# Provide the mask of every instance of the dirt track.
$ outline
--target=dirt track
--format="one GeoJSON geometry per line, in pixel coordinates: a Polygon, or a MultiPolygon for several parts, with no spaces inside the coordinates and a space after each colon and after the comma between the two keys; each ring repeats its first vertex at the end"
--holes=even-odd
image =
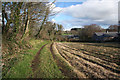
{"type": "MultiPolygon", "coordinates": [[[[66,64],[64,64],[64,60],[62,60],[60,58],[58,58],[58,56],[56,56],[57,52],[54,52],[55,50],[53,49],[53,46],[54,44],[52,43],[50,47],[50,51],[51,51],[52,55],[56,63],[59,66],[60,71],[64,74],[64,76],[68,77],[68,78],[77,78],[78,77],[77,74],[75,73],[71,69],[68,69],[68,67],[66,66],[66,64]]],[[[60,56],[59,57],[60,57],[60,56]]]]}
{"type": "MultiPolygon", "coordinates": [[[[72,48],[69,46],[62,43],[55,43],[57,49],[62,57],[67,61],[75,68],[80,72],[82,72],[85,76],[85,78],[116,78],[120,79],[120,73],[119,75],[120,71],[119,66],[115,64],[115,66],[113,63],[105,61],[99,58],[97,58],[93,56],[91,56],[81,52],[74,48],[72,48]]],[[[87,52],[85,53],[90,53],[88,52],[87,52]]]]}
{"type": "Polygon", "coordinates": [[[39,55],[41,51],[47,44],[46,44],[44,45],[43,45],[37,53],[32,61],[32,65],[31,65],[33,73],[34,72],[35,72],[37,68],[40,61],[39,60],[39,55]]]}
{"type": "MultiPolygon", "coordinates": [[[[50,50],[56,63],[59,67],[59,68],[64,75],[70,78],[112,78],[120,79],[120,66],[116,64],[111,62],[107,62],[106,60],[100,58],[94,57],[96,56],[88,55],[91,53],[86,51],[83,52],[79,50],[64,43],[54,43],[54,44],[52,43],[50,47],[50,50]],[[57,56],[56,58],[56,53],[54,53],[54,48],[52,46],[56,47],[56,51],[57,50],[60,57],[64,58],[64,61],[71,65],[73,69],[74,67],[74,70],[67,69],[67,68],[62,60],[60,60],[57,56]],[[82,77],[81,76],[82,74],[82,77]]],[[[39,55],[41,51],[47,44],[46,44],[44,45],[43,45],[37,53],[32,62],[32,65],[31,66],[34,73],[37,69],[39,63],[40,65],[39,56],[39,55]]]]}

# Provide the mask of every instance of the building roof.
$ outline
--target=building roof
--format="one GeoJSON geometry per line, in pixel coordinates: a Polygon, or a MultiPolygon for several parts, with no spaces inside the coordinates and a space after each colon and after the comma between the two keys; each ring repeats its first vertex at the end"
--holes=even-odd
{"type": "Polygon", "coordinates": [[[107,32],[109,33],[103,32],[95,32],[96,35],[99,36],[112,37],[117,37],[118,36],[118,32],[107,32]]]}
{"type": "Polygon", "coordinates": [[[105,32],[96,32],[94,33],[98,36],[102,36],[105,32]]]}

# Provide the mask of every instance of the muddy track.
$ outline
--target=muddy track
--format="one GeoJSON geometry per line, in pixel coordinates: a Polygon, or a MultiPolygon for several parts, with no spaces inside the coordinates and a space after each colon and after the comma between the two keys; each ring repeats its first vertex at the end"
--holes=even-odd
{"type": "Polygon", "coordinates": [[[39,63],[40,63],[39,58],[39,57],[41,50],[48,44],[44,44],[46,45],[43,45],[37,53],[32,61],[31,66],[33,72],[35,72],[37,68],[39,63]]]}
{"type": "Polygon", "coordinates": [[[61,44],[57,44],[57,46],[56,46],[61,56],[67,60],[67,62],[68,60],[70,64],[73,64],[71,65],[79,70],[79,71],[84,73],[87,77],[92,78],[119,78],[120,76],[119,74],[112,72],[115,70],[116,70],[115,72],[119,71],[118,72],[120,71],[113,68],[116,68],[113,66],[112,68],[108,65],[104,63],[104,65],[100,63],[103,62],[105,62],[94,57],[84,55],[83,53],[82,56],[74,53],[79,53],[74,51],[76,50],[72,50],[68,48],[67,49],[64,45],[63,47],[63,43],[61,46],[61,44]],[[96,60],[95,61],[93,60],[92,59],[92,58],[96,60]],[[110,68],[109,70],[107,69],[110,68]],[[97,61],[98,59],[98,63],[97,61]],[[86,58],[87,57],[89,58],[86,58]],[[100,61],[102,62],[99,62],[100,61]],[[113,70],[110,70],[111,69],[113,70]]]}
{"type": "Polygon", "coordinates": [[[50,50],[52,54],[53,58],[58,66],[59,66],[60,71],[64,74],[63,75],[69,78],[77,78],[77,75],[69,70],[67,68],[63,63],[60,59],[59,61],[59,57],[58,59],[54,53],[53,48],[53,42],[50,47],[50,50]]]}

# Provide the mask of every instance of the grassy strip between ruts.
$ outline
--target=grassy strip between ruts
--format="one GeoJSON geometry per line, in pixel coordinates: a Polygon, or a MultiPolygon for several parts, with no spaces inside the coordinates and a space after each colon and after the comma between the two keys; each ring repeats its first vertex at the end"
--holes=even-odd
{"type": "Polygon", "coordinates": [[[64,76],[60,70],[59,69],[55,62],[51,53],[49,49],[50,48],[50,44],[49,44],[43,48],[40,54],[39,59],[40,59],[40,63],[38,69],[37,68],[36,72],[33,72],[35,73],[31,76],[34,78],[50,78],[48,79],[52,78],[50,79],[55,78],[64,78],[64,76]]]}
{"type": "Polygon", "coordinates": [[[30,40],[30,44],[34,47],[32,49],[28,50],[25,51],[27,52],[22,55],[23,56],[23,60],[20,61],[15,65],[11,68],[9,72],[8,71],[5,77],[2,78],[25,78],[29,77],[29,75],[33,74],[32,69],[30,66],[31,66],[31,63],[34,57],[41,47],[42,46],[47,43],[49,43],[49,41],[35,40],[30,40]]]}

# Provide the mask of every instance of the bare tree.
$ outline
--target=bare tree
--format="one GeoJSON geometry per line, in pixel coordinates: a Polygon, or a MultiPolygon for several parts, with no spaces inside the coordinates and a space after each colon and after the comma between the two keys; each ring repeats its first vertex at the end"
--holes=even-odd
{"type": "Polygon", "coordinates": [[[94,32],[97,32],[103,29],[99,26],[95,24],[91,24],[93,25],[85,25],[84,28],[82,28],[79,32],[80,39],[84,40],[88,40],[91,39],[92,35],[93,37],[94,32]]]}
{"type": "Polygon", "coordinates": [[[118,31],[118,25],[110,25],[108,29],[110,31],[118,31]]]}

